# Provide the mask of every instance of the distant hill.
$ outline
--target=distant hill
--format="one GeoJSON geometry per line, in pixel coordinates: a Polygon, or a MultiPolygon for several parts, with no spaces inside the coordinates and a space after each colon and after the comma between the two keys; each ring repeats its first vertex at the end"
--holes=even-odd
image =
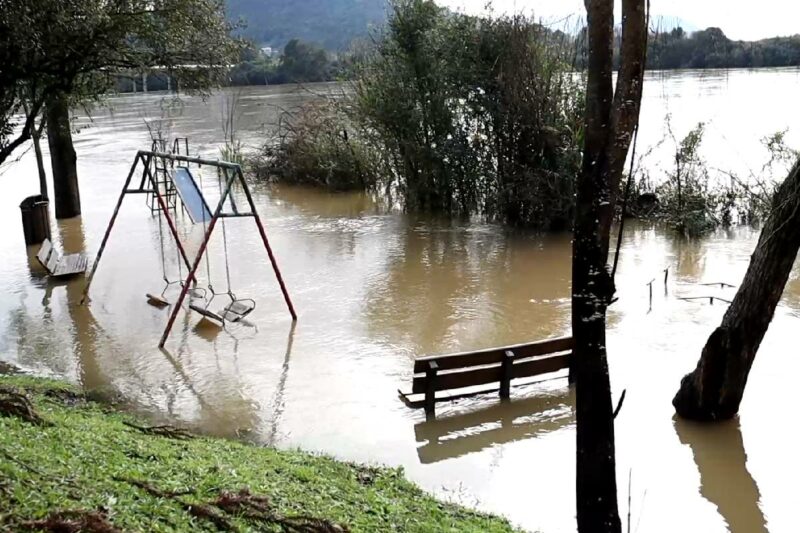
{"type": "Polygon", "coordinates": [[[379,25],[385,22],[387,13],[387,0],[227,0],[228,16],[233,22],[241,18],[247,23],[241,34],[259,43],[281,48],[290,40],[294,38],[318,44],[329,50],[336,51],[346,49],[353,39],[366,36],[371,25],[379,25]]]}

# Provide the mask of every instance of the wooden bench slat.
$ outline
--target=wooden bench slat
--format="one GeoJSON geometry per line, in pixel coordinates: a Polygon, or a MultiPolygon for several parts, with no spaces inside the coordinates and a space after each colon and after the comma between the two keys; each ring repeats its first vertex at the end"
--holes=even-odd
{"type": "MultiPolygon", "coordinates": [[[[88,264],[88,259],[81,254],[72,254],[58,258],[57,263],[49,273],[54,277],[64,277],[84,273],[88,264]]],[[[51,257],[57,257],[54,250],[51,257]]]]}
{"type": "MultiPolygon", "coordinates": [[[[444,373],[439,373],[436,378],[435,389],[437,391],[456,389],[499,382],[502,376],[502,369],[500,363],[493,365],[460,372],[444,373]]],[[[513,365],[512,379],[535,376],[552,372],[569,367],[570,353],[516,362],[513,365]]],[[[427,379],[425,375],[413,377],[412,393],[426,393],[427,379]]]]}
{"type": "Polygon", "coordinates": [[[466,352],[443,355],[428,356],[416,359],[414,366],[414,374],[425,372],[430,361],[436,361],[440,371],[459,369],[496,363],[500,363],[504,357],[505,352],[509,350],[513,351],[517,359],[549,354],[572,350],[574,346],[573,337],[562,337],[531,343],[521,344],[499,348],[493,348],[471,352],[466,352]]]}

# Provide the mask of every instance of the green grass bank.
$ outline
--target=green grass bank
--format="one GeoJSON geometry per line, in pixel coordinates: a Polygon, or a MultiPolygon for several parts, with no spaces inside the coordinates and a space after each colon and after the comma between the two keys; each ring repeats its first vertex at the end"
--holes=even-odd
{"type": "Polygon", "coordinates": [[[132,416],[86,398],[76,389],[60,382],[20,376],[0,376],[0,531],[54,531],[104,533],[123,531],[209,531],[364,532],[498,532],[515,531],[505,520],[438,501],[405,479],[401,470],[360,466],[298,451],[281,451],[228,440],[193,436],[172,428],[154,429],[132,416]]]}

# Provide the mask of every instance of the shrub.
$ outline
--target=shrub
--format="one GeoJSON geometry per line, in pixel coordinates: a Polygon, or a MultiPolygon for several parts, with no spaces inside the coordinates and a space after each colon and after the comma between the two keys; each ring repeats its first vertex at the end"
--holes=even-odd
{"type": "Polygon", "coordinates": [[[384,37],[357,67],[357,78],[353,85],[355,118],[372,134],[392,163],[392,188],[399,191],[406,209],[470,215],[477,214],[516,226],[563,227],[571,223],[574,200],[573,181],[579,170],[583,99],[581,80],[571,73],[572,41],[521,16],[488,19],[455,15],[426,0],[396,0],[384,37]]]}
{"type": "Polygon", "coordinates": [[[366,190],[374,187],[382,168],[382,163],[377,151],[356,135],[338,104],[325,100],[310,103],[291,111],[285,111],[281,114],[275,138],[267,143],[259,156],[251,162],[257,176],[275,182],[319,186],[336,191],[355,190],[366,190]]]}

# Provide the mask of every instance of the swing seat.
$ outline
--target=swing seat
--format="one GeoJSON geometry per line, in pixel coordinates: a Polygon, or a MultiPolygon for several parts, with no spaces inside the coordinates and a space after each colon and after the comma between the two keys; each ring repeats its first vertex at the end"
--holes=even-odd
{"type": "Polygon", "coordinates": [[[221,311],[221,316],[227,321],[234,323],[239,323],[249,314],[255,309],[255,302],[250,303],[250,300],[234,300],[221,311]]]}
{"type": "Polygon", "coordinates": [[[190,309],[199,313],[204,317],[218,322],[223,324],[226,322],[237,323],[241,321],[254,310],[256,304],[245,301],[233,301],[220,311],[216,313],[206,308],[193,304],[188,305],[190,309]]]}
{"type": "Polygon", "coordinates": [[[163,308],[169,306],[170,302],[165,299],[161,296],[155,295],[147,292],[146,296],[149,304],[159,308],[163,308]]]}
{"type": "Polygon", "coordinates": [[[203,307],[194,304],[190,304],[189,307],[192,310],[198,313],[204,317],[221,323],[225,323],[225,319],[223,316],[203,307]]]}
{"type": "Polygon", "coordinates": [[[238,315],[240,319],[245,317],[252,312],[255,308],[255,304],[244,300],[236,300],[224,308],[224,310],[226,313],[238,315]]]}

